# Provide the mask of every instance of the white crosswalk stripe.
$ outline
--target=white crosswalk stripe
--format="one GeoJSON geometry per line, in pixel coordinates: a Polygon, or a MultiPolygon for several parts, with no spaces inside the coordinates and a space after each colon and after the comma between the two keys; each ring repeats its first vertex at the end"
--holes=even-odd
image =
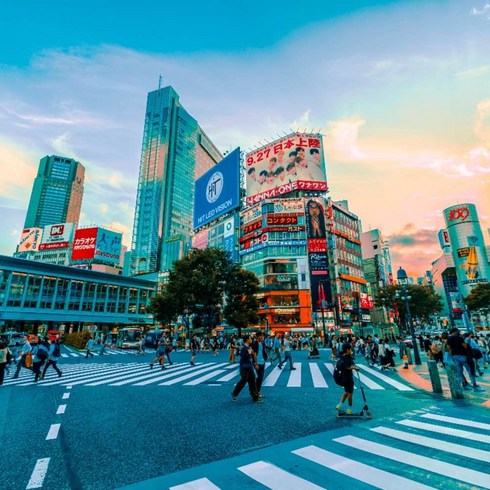
{"type": "MultiPolygon", "coordinates": [[[[305,439],[285,443],[226,460],[205,465],[187,472],[194,477],[185,482],[185,472],[158,478],[160,488],[170,488],[174,490],[190,490],[225,489],[232,480],[235,484],[234,488],[267,488],[275,490],[292,489],[355,488],[377,488],[387,490],[426,490],[438,488],[456,488],[463,490],[490,489],[490,455],[483,441],[477,437],[490,428],[487,423],[467,418],[467,410],[451,409],[451,413],[431,413],[411,415],[412,422],[419,422],[425,418],[437,421],[440,428],[444,428],[447,423],[469,427],[474,438],[461,445],[451,442],[452,435],[438,432],[432,437],[420,436],[418,426],[408,426],[400,430],[396,420],[388,419],[378,424],[374,421],[354,427],[347,426],[333,432],[322,433],[308,438],[309,445],[304,445],[305,439]]],[[[144,482],[134,490],[144,489],[144,482]]],[[[477,417],[484,417],[478,412],[477,417]]]]}
{"type": "MultiPolygon", "coordinates": [[[[93,360],[70,364],[59,363],[59,367],[63,371],[63,375],[60,379],[51,368],[47,373],[46,378],[37,384],[44,386],[65,385],[70,384],[92,386],[123,386],[127,385],[142,386],[157,384],[168,386],[180,383],[185,386],[194,386],[212,383],[215,387],[225,383],[233,384],[239,379],[239,369],[236,364],[210,362],[206,363],[197,363],[193,366],[187,362],[181,363],[165,364],[165,370],[161,370],[158,364],[152,371],[146,362],[133,362],[99,363],[93,360]],[[181,371],[180,376],[173,375],[181,371]]],[[[289,370],[286,366],[281,369],[267,365],[262,386],[267,387],[275,387],[279,386],[291,389],[306,388],[322,388],[339,389],[332,379],[333,364],[329,363],[301,362],[295,362],[295,370],[289,370]]],[[[371,372],[360,373],[360,381],[366,388],[376,390],[396,389],[406,391],[412,388],[394,380],[390,377],[380,373],[376,373],[376,382],[370,378],[371,372]]],[[[33,376],[32,371],[23,369],[18,379],[9,378],[5,380],[4,385],[21,386],[27,386],[33,384],[33,376]]]]}

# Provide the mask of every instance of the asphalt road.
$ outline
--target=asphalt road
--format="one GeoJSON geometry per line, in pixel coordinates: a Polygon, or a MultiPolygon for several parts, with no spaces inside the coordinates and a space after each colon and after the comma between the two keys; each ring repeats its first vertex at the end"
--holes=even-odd
{"type": "MultiPolygon", "coordinates": [[[[2,469],[0,489],[41,488],[52,490],[65,489],[112,489],[246,453],[328,430],[364,423],[363,420],[338,420],[334,409],[343,389],[331,384],[325,390],[306,385],[295,388],[280,383],[263,389],[266,398],[262,404],[253,404],[245,388],[236,402],[230,399],[233,382],[220,384],[206,383],[190,386],[179,384],[164,386],[157,385],[87,386],[83,384],[63,385],[7,385],[0,388],[0,425],[2,469]]],[[[369,407],[376,418],[390,418],[407,411],[417,411],[435,403],[435,399],[423,392],[392,389],[376,390],[366,389],[369,407]]],[[[119,363],[148,363],[153,355],[137,356],[120,354],[86,360],[71,355],[60,362],[60,368],[68,373],[69,366],[94,362],[107,364],[108,369],[119,363]]],[[[174,362],[188,363],[189,353],[173,353],[174,362]]],[[[295,360],[306,366],[306,352],[294,353],[295,360]]],[[[217,362],[210,354],[200,354],[199,361],[204,363],[217,362]]],[[[324,351],[320,360],[309,362],[323,363],[327,360],[324,351]]],[[[357,403],[360,408],[360,392],[356,390],[357,403]]],[[[222,352],[220,362],[226,361],[227,355],[222,352]]]]}

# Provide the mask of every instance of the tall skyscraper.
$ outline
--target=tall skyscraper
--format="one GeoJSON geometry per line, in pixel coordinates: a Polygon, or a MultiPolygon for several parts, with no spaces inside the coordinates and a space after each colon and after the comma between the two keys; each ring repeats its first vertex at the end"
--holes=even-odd
{"type": "Polygon", "coordinates": [[[43,157],[40,161],[37,177],[34,182],[26,218],[24,228],[42,227],[52,224],[70,222],[78,223],[80,216],[81,206],[83,197],[85,169],[81,163],[69,158],[54,155],[43,157]]]}
{"type": "Polygon", "coordinates": [[[178,95],[172,87],[168,86],[148,93],[139,175],[132,242],[131,271],[132,275],[168,271],[174,261],[182,258],[189,248],[192,228],[194,189],[194,181],[222,159],[222,155],[199,126],[196,120],[187,113],[180,103],[178,95]]]}

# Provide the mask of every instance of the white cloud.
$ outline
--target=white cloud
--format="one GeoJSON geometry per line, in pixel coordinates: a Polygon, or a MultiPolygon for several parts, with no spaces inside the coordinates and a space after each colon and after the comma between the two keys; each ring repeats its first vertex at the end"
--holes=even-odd
{"type": "Polygon", "coordinates": [[[476,113],[475,124],[474,129],[477,136],[484,142],[490,146],[490,98],[486,98],[478,102],[476,109],[476,113]]]}
{"type": "Polygon", "coordinates": [[[349,118],[336,121],[328,121],[327,128],[327,140],[330,146],[331,144],[337,153],[337,158],[344,160],[355,160],[362,159],[366,157],[365,153],[359,148],[358,144],[359,130],[367,123],[364,119],[358,116],[354,116],[349,118]]]}
{"type": "Polygon", "coordinates": [[[471,11],[471,15],[478,16],[483,16],[488,19],[490,20],[490,3],[487,3],[480,8],[474,7],[471,11]]]}

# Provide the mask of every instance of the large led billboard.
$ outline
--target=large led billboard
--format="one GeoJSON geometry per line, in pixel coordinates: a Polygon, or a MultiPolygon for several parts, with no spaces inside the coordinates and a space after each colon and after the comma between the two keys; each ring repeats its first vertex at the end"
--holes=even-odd
{"type": "Polygon", "coordinates": [[[465,298],[477,284],[489,282],[490,276],[490,267],[487,258],[483,236],[475,205],[466,203],[453,206],[444,210],[444,215],[457,275],[459,291],[465,298]]]}
{"type": "Polygon", "coordinates": [[[240,149],[237,148],[197,180],[196,179],[195,186],[193,227],[194,230],[213,221],[227,213],[239,207],[240,203],[240,181],[239,177],[240,163],[240,149]]]}
{"type": "Polygon", "coordinates": [[[293,133],[251,152],[246,155],[246,168],[247,204],[250,205],[268,198],[272,198],[298,190],[313,191],[328,191],[326,177],[322,138],[321,134],[293,133]]]}
{"type": "Polygon", "coordinates": [[[65,248],[69,246],[73,239],[75,228],[75,223],[59,223],[61,224],[47,225],[44,228],[43,237],[41,245],[39,246],[39,250],[45,250],[65,248]]]}
{"type": "Polygon", "coordinates": [[[93,259],[95,254],[96,245],[98,230],[98,228],[94,227],[92,228],[88,228],[80,229],[76,230],[73,244],[72,253],[72,260],[82,260],[93,259]]]}
{"type": "Polygon", "coordinates": [[[41,228],[25,228],[22,232],[17,252],[38,251],[41,242],[43,231],[41,228]]]}
{"type": "Polygon", "coordinates": [[[97,234],[96,246],[94,254],[94,259],[98,259],[102,261],[114,264],[119,264],[121,255],[122,241],[122,234],[107,229],[99,228],[97,234]]]}

